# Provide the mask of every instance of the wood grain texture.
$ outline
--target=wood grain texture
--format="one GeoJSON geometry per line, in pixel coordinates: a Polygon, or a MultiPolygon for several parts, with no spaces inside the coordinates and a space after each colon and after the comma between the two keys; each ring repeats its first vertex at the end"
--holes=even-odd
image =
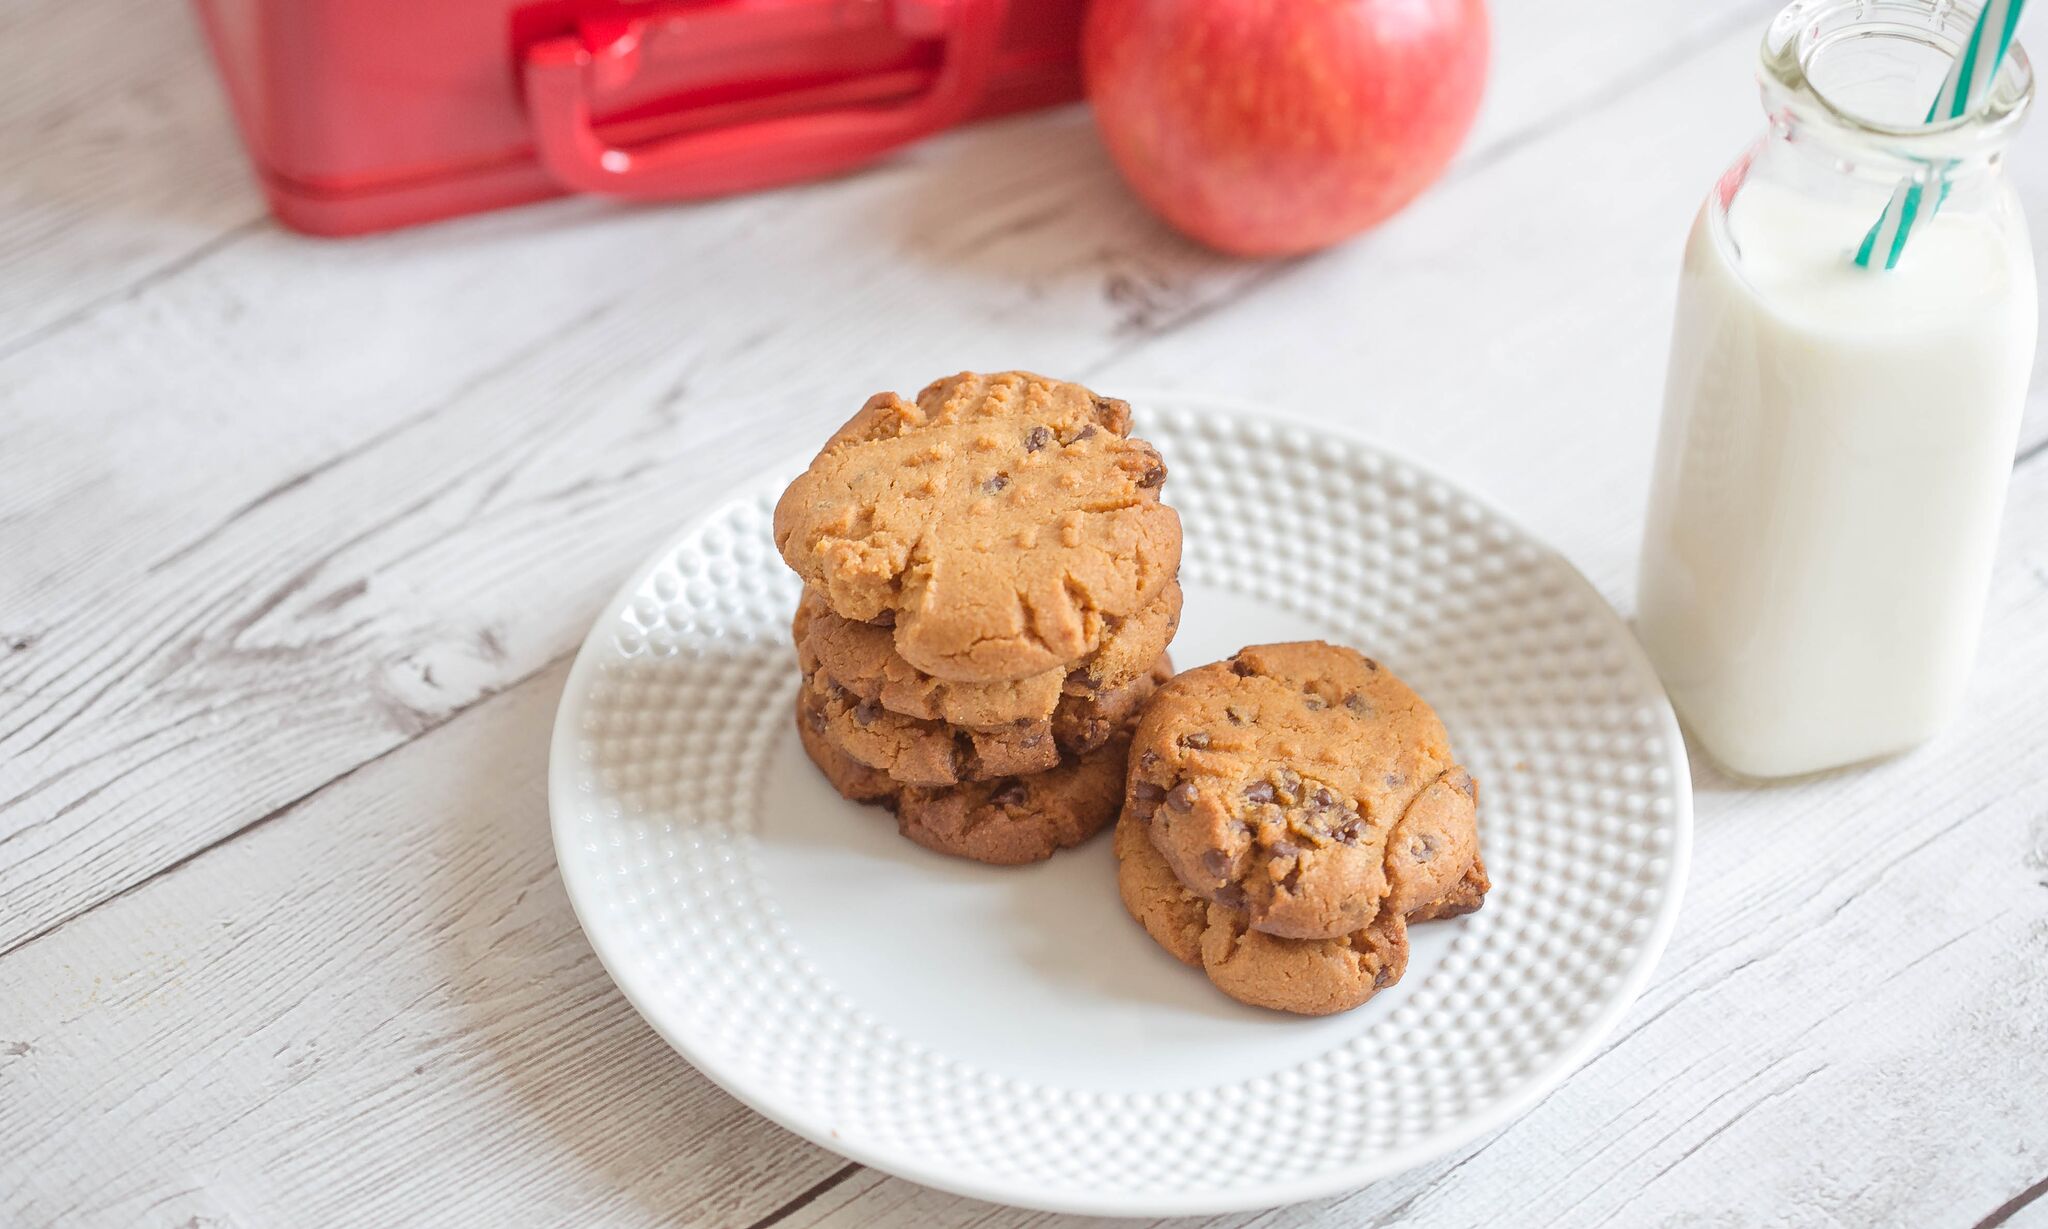
{"type": "MultiPolygon", "coordinates": [[[[695,504],[696,491],[818,436],[875,387],[912,388],[945,368],[1018,366],[1085,375],[1289,272],[1201,253],[1162,230],[1124,193],[1077,109],[983,127],[931,143],[863,176],[756,197],[660,211],[577,200],[364,241],[326,244],[263,228],[204,262],[107,304],[0,365],[13,446],[0,454],[0,574],[11,578],[0,663],[0,953],[227,837],[559,657],[617,574],[695,504]]],[[[1520,28],[1505,18],[1493,106],[1455,183],[1502,184],[1500,157],[1651,77],[1622,77],[1621,44],[1631,37],[1678,60],[1705,35],[1755,26],[1763,8],[1602,0],[1520,28]]],[[[1403,281],[1427,293],[1441,272],[1409,266],[1403,281]]]]}
{"type": "Polygon", "coordinates": [[[177,3],[70,4],[60,0],[11,0],[0,8],[0,360],[44,342],[97,312],[189,271],[258,230],[264,210],[235,139],[221,91],[205,69],[203,48],[188,5],[177,3]]]}
{"type": "MultiPolygon", "coordinates": [[[[30,1223],[333,1222],[487,1224],[589,1215],[618,1224],[907,1224],[1053,1225],[1069,1221],[991,1207],[859,1171],[757,1119],[709,1087],[638,1020],[589,954],[554,873],[543,798],[545,743],[563,672],[558,666],[360,771],[259,829],[202,855],[0,962],[0,1064],[0,1179],[30,1223]]],[[[1601,1054],[1527,1117],[1457,1156],[1344,1198],[1213,1225],[1495,1224],[1506,1205],[1535,1225],[1676,1223],[1698,1208],[1721,1208],[1720,1223],[1971,1225],[2041,1177],[2048,1141],[2048,983],[2048,785],[2022,749],[2048,740],[2037,680],[2048,673],[2048,637],[2024,634],[2048,614],[2048,542],[2012,534],[2002,550],[1984,662],[1963,727],[1910,757],[1793,786],[1742,787],[1701,770],[1695,872],[1677,935],[1655,982],[1601,1054]]],[[[2048,519],[2048,467],[2025,469],[2008,512],[2019,524],[2048,519]]]]}
{"type": "MultiPolygon", "coordinates": [[[[1703,188],[1758,127],[1750,57],[1772,3],[1617,0],[1495,7],[1498,67],[1474,143],[1443,186],[1374,236],[1309,261],[1248,266],[1184,246],[1130,203],[1075,110],[991,124],[926,145],[864,175],[752,198],[662,210],[570,201],[350,244],[303,241],[262,223],[182,5],[24,3],[0,15],[0,1222],[33,1225],[663,1223],[733,1225],[1084,1224],[963,1201],[849,1165],[742,1110],[669,1052],[604,978],[568,911],[546,842],[543,749],[564,660],[616,578],[726,481],[820,435],[866,393],[961,367],[1035,366],[1119,388],[1156,384],[1259,397],[1389,442],[1489,495],[1562,548],[1626,610],[1680,240],[1703,188]]],[[[1697,771],[1699,837],[1687,906],[1659,977],[1599,1057],[1531,1114],[1458,1155],[1344,1198],[1211,1225],[1549,1224],[2040,1226],[2048,1187],[2048,711],[2048,388],[2036,381],[1969,718],[1932,747],[1873,769],[1761,790],[1697,771]]],[[[2012,160],[2036,232],[2048,235],[2048,130],[2034,129],[2012,160]]]]}
{"type": "Polygon", "coordinates": [[[0,1013],[0,1177],[8,1224],[100,1225],[466,1224],[746,1225],[845,1162],[766,1125],[682,1063],[622,999],[581,936],[559,881],[547,829],[545,743],[566,668],[557,667],[327,790],[315,799],[6,960],[0,1013]]]}
{"type": "MultiPolygon", "coordinates": [[[[605,206],[581,202],[468,225],[469,242],[421,233],[341,248],[268,232],[209,263],[210,275],[166,283],[0,368],[0,397],[22,408],[21,447],[0,458],[10,636],[25,648],[0,659],[8,712],[0,729],[3,950],[385,752],[566,651],[615,575],[695,505],[698,491],[819,436],[870,388],[925,378],[936,365],[1001,362],[988,338],[1000,329],[1019,354],[1056,369],[1086,362],[1177,300],[1175,277],[1219,262],[1178,246],[1119,200],[1096,215],[1087,251],[1062,255],[1074,232],[1040,230],[1025,261],[1074,260],[1039,283],[1005,278],[944,284],[896,234],[931,184],[908,165],[801,195],[596,219],[605,206]],[[791,315],[795,301],[861,303],[858,312],[791,315]],[[149,381],[158,407],[138,423],[131,414],[137,379],[149,381]],[[1113,287],[1133,279],[1153,289],[1138,308],[1113,287]],[[149,808],[200,788],[210,806],[149,808]],[[114,639],[68,631],[114,624],[131,630],[114,639]]],[[[971,145],[945,171],[995,181],[995,208],[924,220],[916,244],[967,243],[998,259],[1009,241],[968,234],[1072,196],[1080,179],[1106,201],[1117,191],[1104,168],[1075,166],[1085,117],[1070,113],[992,135],[1000,160],[971,145]]]]}

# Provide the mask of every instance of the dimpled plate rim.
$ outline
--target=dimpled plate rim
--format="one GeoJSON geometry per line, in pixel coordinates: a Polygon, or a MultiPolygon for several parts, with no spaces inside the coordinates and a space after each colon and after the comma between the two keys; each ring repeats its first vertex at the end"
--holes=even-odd
{"type": "MultiPolygon", "coordinates": [[[[1216,429],[1195,424],[1221,423],[1241,438],[1286,439],[1299,456],[1344,453],[1377,474],[1455,502],[1467,515],[1487,523],[1496,545],[1510,544],[1578,597],[1606,637],[1617,672],[1639,693],[1630,701],[1661,761],[1651,780],[1661,791],[1653,807],[1657,852],[1639,898],[1653,910],[1626,947],[1627,968],[1602,980],[1595,1001],[1581,1006],[1570,1022],[1570,1040],[1518,1075],[1517,1085],[1405,1145],[1375,1150],[1299,1173],[1258,1176],[1209,1189],[1126,1190],[963,1169],[940,1162],[893,1139],[870,1138],[795,1098],[746,1061],[696,1037],[690,1022],[665,1009],[658,987],[645,983],[623,926],[604,915],[605,887],[583,870],[584,843],[576,829],[592,807],[588,775],[579,769],[578,749],[600,663],[620,657],[619,621],[663,567],[734,507],[769,499],[809,461],[800,457],[739,484],[711,502],[621,586],[583,644],[565,687],[550,745],[549,798],[558,863],[573,909],[601,962],[629,1001],[668,1043],[716,1084],[761,1115],[835,1153],[886,1172],[958,1195],[1046,1211],[1094,1215],[1169,1216],[1254,1210],[1334,1195],[1436,1159],[1508,1123],[1545,1097],[1586,1060],[1640,995],[1674,928],[1691,857],[1692,808],[1689,771],[1678,725],[1654,673],[1619,615],[1563,556],[1543,545],[1509,516],[1397,452],[1327,427],[1229,401],[1181,393],[1132,391],[1124,394],[1139,411],[1139,432],[1161,443],[1172,466],[1180,433],[1216,429]],[[1179,423],[1168,430],[1146,429],[1153,415],[1179,423]]],[[[783,568],[770,548],[768,567],[783,568]]]]}

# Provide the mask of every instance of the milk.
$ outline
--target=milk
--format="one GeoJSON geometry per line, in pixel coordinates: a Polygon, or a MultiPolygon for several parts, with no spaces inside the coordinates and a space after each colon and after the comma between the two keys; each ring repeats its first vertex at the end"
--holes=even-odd
{"type": "Polygon", "coordinates": [[[1991,211],[1946,210],[1918,224],[1900,266],[1888,272],[1856,268],[1849,252],[1874,219],[1873,210],[1752,179],[1724,214],[1710,201],[1688,239],[1639,584],[1639,632],[1683,720],[1712,758],[1739,774],[1763,778],[1800,774],[1899,751],[1930,737],[1958,711],[1972,661],[2037,333],[2035,276],[2028,241],[2007,188],[1991,211]]]}

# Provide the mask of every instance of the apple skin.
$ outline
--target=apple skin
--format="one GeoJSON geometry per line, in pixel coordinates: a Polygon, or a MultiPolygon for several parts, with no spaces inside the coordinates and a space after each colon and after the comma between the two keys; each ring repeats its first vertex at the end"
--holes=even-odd
{"type": "Polygon", "coordinates": [[[1489,26],[1483,0],[1092,0],[1081,35],[1084,84],[1110,155],[1136,193],[1176,228],[1224,252],[1250,256],[1286,255],[1320,249],[1374,225],[1406,205],[1440,174],[1471,127],[1483,91],[1489,52],[1489,26]]]}

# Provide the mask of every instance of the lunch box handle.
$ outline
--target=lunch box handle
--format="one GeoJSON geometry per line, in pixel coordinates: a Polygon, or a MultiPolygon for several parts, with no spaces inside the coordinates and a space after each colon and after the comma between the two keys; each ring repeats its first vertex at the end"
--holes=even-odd
{"type": "Polygon", "coordinates": [[[634,198],[695,198],[761,188],[837,173],[873,159],[894,148],[957,123],[967,115],[986,85],[1003,23],[1006,0],[895,0],[892,11],[897,26],[913,36],[928,34],[941,40],[941,61],[928,87],[914,97],[888,105],[841,108],[742,123],[622,147],[609,143],[595,130],[591,101],[594,83],[617,84],[636,72],[645,20],[622,21],[594,37],[589,30],[536,42],[525,51],[523,77],[526,106],[540,164],[568,189],[634,198]]]}

